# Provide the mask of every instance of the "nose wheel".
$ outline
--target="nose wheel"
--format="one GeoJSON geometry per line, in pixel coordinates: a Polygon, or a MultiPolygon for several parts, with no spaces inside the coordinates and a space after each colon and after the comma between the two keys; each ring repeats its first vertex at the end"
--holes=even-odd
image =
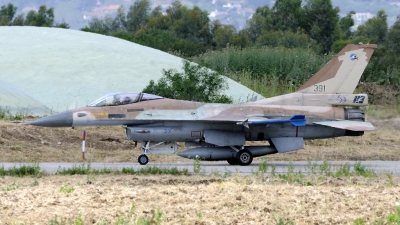
{"type": "Polygon", "coordinates": [[[138,158],[138,162],[142,165],[146,165],[149,161],[148,157],[144,154],[140,155],[138,158]]]}

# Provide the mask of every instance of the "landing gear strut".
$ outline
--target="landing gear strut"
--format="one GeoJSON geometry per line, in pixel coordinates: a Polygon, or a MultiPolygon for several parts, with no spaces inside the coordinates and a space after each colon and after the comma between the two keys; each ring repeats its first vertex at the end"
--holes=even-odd
{"type": "Polygon", "coordinates": [[[149,161],[149,159],[147,155],[152,154],[175,154],[177,150],[177,146],[176,142],[171,142],[163,141],[159,142],[145,141],[140,141],[141,145],[140,149],[141,153],[141,154],[138,158],[138,162],[142,165],[146,165],[149,161]]]}
{"type": "Polygon", "coordinates": [[[141,149],[143,154],[141,154],[138,158],[138,162],[142,165],[146,165],[149,161],[149,160],[146,154],[150,149],[150,143],[151,142],[147,141],[143,144],[142,143],[141,149]]]}

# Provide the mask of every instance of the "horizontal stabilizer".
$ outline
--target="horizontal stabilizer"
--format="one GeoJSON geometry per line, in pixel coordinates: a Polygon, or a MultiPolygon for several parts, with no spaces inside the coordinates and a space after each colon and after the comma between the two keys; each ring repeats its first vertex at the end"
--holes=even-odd
{"type": "Polygon", "coordinates": [[[306,124],[306,120],[304,115],[294,115],[289,119],[275,119],[259,120],[251,121],[247,120],[242,122],[237,122],[237,125],[242,125],[248,128],[250,124],[251,125],[264,125],[273,124],[286,123],[290,123],[294,126],[305,126],[306,124]]]}
{"type": "Polygon", "coordinates": [[[339,121],[330,121],[318,122],[314,122],[314,124],[316,124],[331,127],[347,130],[356,131],[372,131],[376,129],[372,124],[368,122],[358,121],[345,120],[341,120],[339,121]]]}

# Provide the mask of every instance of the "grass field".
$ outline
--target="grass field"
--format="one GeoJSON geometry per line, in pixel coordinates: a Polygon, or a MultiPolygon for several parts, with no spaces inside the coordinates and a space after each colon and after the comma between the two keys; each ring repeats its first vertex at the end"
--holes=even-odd
{"type": "Polygon", "coordinates": [[[245,177],[233,174],[229,177],[191,175],[193,176],[151,175],[120,175],[68,175],[64,176],[56,175],[38,177],[0,177],[0,224],[7,224],[399,224],[400,211],[396,212],[396,206],[400,200],[399,177],[384,175],[371,177],[355,176],[329,177],[316,175],[303,177],[303,182],[290,181],[280,176],[265,177],[256,175],[245,177]],[[391,219],[398,222],[389,223],[391,219]]]}

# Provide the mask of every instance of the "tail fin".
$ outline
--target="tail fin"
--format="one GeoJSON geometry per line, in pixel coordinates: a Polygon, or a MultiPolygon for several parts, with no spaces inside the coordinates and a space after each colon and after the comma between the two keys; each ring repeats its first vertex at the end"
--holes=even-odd
{"type": "Polygon", "coordinates": [[[314,75],[307,82],[301,86],[297,92],[302,93],[336,94],[352,94],[356,87],[364,70],[368,63],[372,55],[373,51],[377,48],[377,44],[349,44],[335,56],[320,70],[314,75]]]}

